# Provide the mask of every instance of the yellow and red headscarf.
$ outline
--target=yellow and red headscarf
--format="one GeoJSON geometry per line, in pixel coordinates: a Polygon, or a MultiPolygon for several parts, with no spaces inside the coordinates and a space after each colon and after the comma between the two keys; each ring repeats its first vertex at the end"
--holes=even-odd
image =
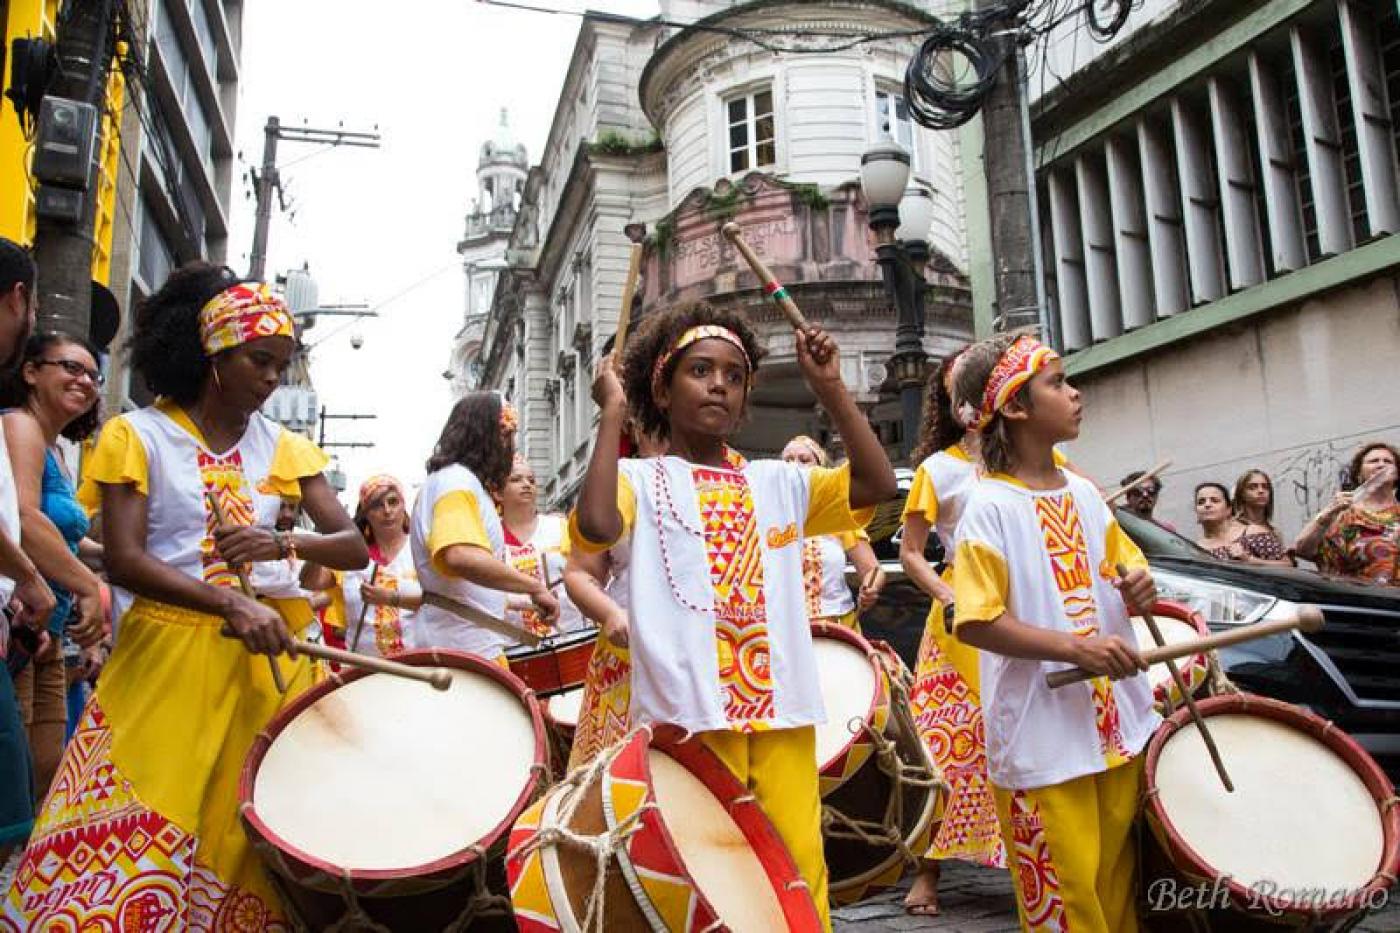
{"type": "Polygon", "coordinates": [[[250,282],[236,284],[221,292],[204,305],[199,314],[200,340],[205,353],[210,356],[260,338],[282,336],[294,339],[296,334],[294,320],[284,301],[265,283],[250,282]]]}
{"type": "Polygon", "coordinates": [[[404,488],[398,479],[388,474],[377,474],[368,478],[361,483],[359,490],[358,502],[360,511],[366,511],[377,497],[382,493],[391,490],[397,491],[402,499],[406,502],[404,488]]]}
{"type": "Polygon", "coordinates": [[[654,394],[658,389],[661,376],[669,362],[692,344],[705,339],[719,339],[731,344],[738,349],[744,361],[748,377],[747,382],[751,384],[753,376],[753,364],[741,338],[733,331],[720,325],[709,324],[692,327],[682,333],[669,350],[659,356],[653,366],[651,381],[654,394]]]}
{"type": "Polygon", "coordinates": [[[1050,363],[1061,358],[1056,351],[1030,336],[1024,335],[1017,338],[1000,357],[989,376],[979,409],[964,401],[957,410],[959,419],[968,429],[979,430],[985,428],[1026,383],[1050,363]]]}

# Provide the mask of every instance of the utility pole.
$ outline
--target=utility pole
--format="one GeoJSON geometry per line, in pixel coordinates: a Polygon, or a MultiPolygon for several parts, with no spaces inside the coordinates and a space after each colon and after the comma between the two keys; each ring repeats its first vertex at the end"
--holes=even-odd
{"type": "MultiPolygon", "coordinates": [[[[38,271],[39,318],[43,329],[89,338],[93,287],[94,223],[97,209],[99,148],[93,145],[84,189],[41,183],[37,195],[40,211],[33,248],[38,271]],[[49,214],[45,205],[68,209],[49,214]],[[56,213],[68,213],[61,220],[56,213]]],[[[60,66],[45,96],[91,105],[99,111],[94,133],[100,132],[101,112],[113,55],[112,0],[74,4],[60,25],[57,43],[60,66]]]]}
{"type": "Polygon", "coordinates": [[[256,202],[256,218],[248,277],[258,280],[265,279],[267,247],[272,211],[272,197],[275,191],[281,208],[285,209],[280,175],[276,163],[279,140],[334,146],[348,146],[366,148],[379,148],[380,138],[377,130],[369,132],[354,132],[341,129],[318,129],[306,127],[283,127],[278,116],[269,116],[264,129],[265,135],[262,166],[254,174],[256,202]]]}
{"type": "MultiPolygon", "coordinates": [[[[1016,17],[1012,14],[997,24],[990,38],[995,53],[1005,59],[995,82],[986,95],[981,110],[984,135],[983,155],[988,197],[993,260],[996,330],[1005,330],[1029,324],[1039,324],[1045,340],[1059,342],[1051,331],[1044,287],[1043,258],[1030,131],[1026,65],[1015,31],[1016,17]]],[[[979,7],[985,9],[1001,6],[1000,0],[980,0],[979,7]]]]}
{"type": "Polygon", "coordinates": [[[329,420],[374,420],[378,416],[374,414],[359,413],[341,414],[328,414],[326,407],[322,405],[319,416],[318,446],[325,448],[370,448],[376,445],[372,442],[325,442],[326,423],[329,420]]]}

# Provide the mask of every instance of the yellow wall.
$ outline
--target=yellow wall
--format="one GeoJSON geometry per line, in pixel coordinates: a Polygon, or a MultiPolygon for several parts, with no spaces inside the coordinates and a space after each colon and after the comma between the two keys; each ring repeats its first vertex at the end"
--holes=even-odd
{"type": "MultiPolygon", "coordinates": [[[[33,143],[24,137],[14,107],[8,99],[0,99],[0,235],[25,244],[32,243],[36,232],[33,183],[28,175],[33,143]]],[[[108,283],[113,234],[116,222],[116,187],[120,156],[119,122],[125,96],[124,79],[115,66],[109,79],[98,144],[99,166],[96,188],[97,205],[94,235],[93,278],[104,284],[108,283]]],[[[7,52],[14,38],[43,38],[53,42],[55,35],[55,20],[60,0],[9,0],[7,18],[3,24],[3,41],[7,52]]],[[[9,87],[11,74],[3,75],[5,88],[9,87]]]]}

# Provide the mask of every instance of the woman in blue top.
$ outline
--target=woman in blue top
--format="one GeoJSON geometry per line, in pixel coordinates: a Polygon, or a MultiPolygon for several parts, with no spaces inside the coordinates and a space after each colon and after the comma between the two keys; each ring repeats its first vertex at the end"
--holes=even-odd
{"type": "Polygon", "coordinates": [[[101,640],[105,622],[98,576],[78,559],[79,547],[98,553],[98,545],[85,541],[89,519],[75,498],[74,485],[56,445],[60,436],[79,443],[94,432],[98,423],[98,395],[102,379],[93,349],[82,339],[44,332],[29,337],[19,369],[9,379],[1,400],[9,407],[2,420],[19,499],[23,547],[53,589],[58,602],[38,653],[16,678],[16,688],[30,744],[36,798],[43,798],[61,759],[67,724],[67,683],[61,644],[65,632],[82,646],[101,640]]]}

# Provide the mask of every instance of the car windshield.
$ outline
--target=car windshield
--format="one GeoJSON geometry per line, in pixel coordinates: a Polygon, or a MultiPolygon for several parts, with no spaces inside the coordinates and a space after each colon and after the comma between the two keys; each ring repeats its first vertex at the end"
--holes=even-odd
{"type": "Polygon", "coordinates": [[[1123,508],[1116,508],[1115,513],[1120,524],[1130,537],[1142,550],[1147,557],[1178,557],[1197,560],[1205,559],[1214,560],[1214,556],[1193,542],[1149,519],[1144,518],[1123,508]]]}

